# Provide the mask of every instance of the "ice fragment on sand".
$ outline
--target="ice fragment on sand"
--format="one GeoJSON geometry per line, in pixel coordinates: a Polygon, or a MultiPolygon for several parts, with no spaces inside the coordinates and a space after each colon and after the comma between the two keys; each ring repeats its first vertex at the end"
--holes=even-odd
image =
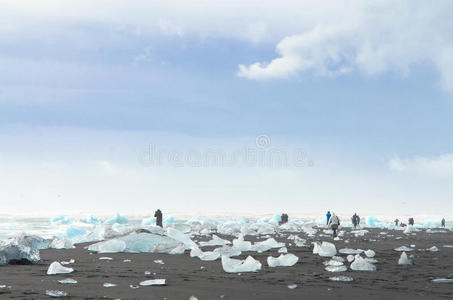
{"type": "Polygon", "coordinates": [[[64,274],[69,273],[71,273],[75,270],[73,268],[69,268],[62,266],[59,262],[55,261],[49,266],[49,267],[47,271],[47,275],[64,274]]]}
{"type": "Polygon", "coordinates": [[[259,242],[256,242],[251,248],[252,251],[256,251],[259,253],[267,251],[274,248],[280,248],[284,246],[286,244],[277,242],[274,238],[268,238],[267,240],[259,242]]]}
{"type": "Polygon", "coordinates": [[[350,262],[354,261],[355,257],[355,256],[351,254],[347,256],[347,261],[350,262]]]}
{"type": "Polygon", "coordinates": [[[104,283],[103,286],[106,287],[114,287],[118,285],[111,283],[110,283],[104,283]]]}
{"type": "Polygon", "coordinates": [[[48,296],[58,298],[63,297],[65,297],[69,294],[63,291],[55,290],[46,290],[46,293],[44,293],[48,296]]]}
{"type": "Polygon", "coordinates": [[[230,257],[237,256],[241,255],[241,251],[233,247],[227,246],[225,244],[225,246],[218,248],[214,249],[213,253],[214,252],[215,252],[219,253],[221,256],[224,255],[230,257]]]}
{"type": "Polygon", "coordinates": [[[162,261],[164,260],[154,260],[154,263],[159,264],[163,264],[161,265],[166,264],[162,261]]]}
{"type": "Polygon", "coordinates": [[[194,296],[192,296],[188,299],[191,300],[198,300],[198,298],[194,296]]]}
{"type": "Polygon", "coordinates": [[[329,277],[330,282],[331,281],[344,282],[349,282],[353,281],[353,278],[348,276],[336,276],[334,277],[329,277]]]}
{"type": "Polygon", "coordinates": [[[288,285],[289,290],[290,289],[294,289],[297,288],[297,284],[291,284],[293,285],[288,285]]]}
{"type": "Polygon", "coordinates": [[[140,286],[159,286],[166,285],[166,279],[151,279],[153,280],[148,280],[140,282],[140,286]]]}
{"type": "Polygon", "coordinates": [[[393,250],[400,252],[408,252],[413,251],[413,249],[406,246],[403,246],[396,248],[393,250]]]}
{"type": "Polygon", "coordinates": [[[436,278],[438,279],[433,279],[432,282],[437,283],[453,283],[453,279],[445,278],[436,278]]]}
{"type": "Polygon", "coordinates": [[[342,266],[343,264],[343,262],[336,260],[332,259],[329,261],[325,261],[323,264],[326,266],[342,266]]]}
{"type": "Polygon", "coordinates": [[[367,257],[370,258],[374,257],[375,255],[375,251],[374,251],[370,249],[368,250],[367,250],[364,252],[367,257]]]}
{"type": "Polygon", "coordinates": [[[71,278],[67,278],[65,279],[64,279],[57,281],[61,284],[77,284],[77,281],[71,278]]]}
{"type": "Polygon", "coordinates": [[[351,263],[351,269],[357,271],[376,271],[376,266],[368,262],[364,259],[358,254],[355,257],[354,262],[351,263]]]}
{"type": "Polygon", "coordinates": [[[201,247],[208,246],[220,246],[232,244],[231,243],[230,241],[219,238],[217,235],[212,235],[212,240],[205,242],[201,242],[199,243],[201,247]]]}
{"type": "Polygon", "coordinates": [[[283,247],[279,249],[278,252],[279,253],[281,253],[286,254],[288,251],[286,247],[283,247]]]}
{"type": "Polygon", "coordinates": [[[334,244],[327,242],[322,242],[321,247],[320,245],[318,255],[322,257],[330,257],[335,256],[337,252],[334,244]]]}
{"type": "Polygon", "coordinates": [[[75,260],[73,259],[68,260],[70,261],[61,261],[62,266],[63,265],[74,264],[75,262],[75,260]]]}
{"type": "Polygon", "coordinates": [[[229,273],[248,272],[257,272],[261,269],[262,265],[259,261],[254,259],[253,257],[249,256],[244,260],[232,259],[226,256],[222,256],[222,266],[225,272],[229,273]]]}
{"type": "Polygon", "coordinates": [[[203,252],[200,248],[196,247],[193,247],[190,253],[191,258],[192,257],[197,257],[201,259],[199,260],[206,261],[213,261],[218,259],[219,258],[220,258],[220,252],[210,251],[203,252]]]}
{"type": "Polygon", "coordinates": [[[99,260],[113,260],[113,258],[109,257],[99,257],[99,260]]]}
{"type": "Polygon", "coordinates": [[[412,262],[408,257],[406,253],[407,252],[402,252],[402,253],[398,261],[398,264],[403,265],[407,265],[412,264],[412,262]]]}
{"type": "Polygon", "coordinates": [[[343,265],[339,265],[341,266],[328,266],[324,269],[327,271],[332,272],[342,272],[347,271],[347,267],[343,265]]]}
{"type": "Polygon", "coordinates": [[[339,253],[343,254],[354,255],[359,254],[363,252],[363,250],[359,249],[352,249],[348,248],[344,248],[339,250],[339,253]]]}
{"type": "Polygon", "coordinates": [[[426,250],[433,252],[438,252],[439,250],[436,246],[432,246],[432,247],[426,250]]]}
{"type": "Polygon", "coordinates": [[[62,239],[56,238],[51,242],[50,247],[56,249],[71,249],[75,248],[75,247],[72,242],[72,241],[66,238],[60,238],[62,239]]]}
{"type": "Polygon", "coordinates": [[[244,238],[241,233],[238,238],[233,240],[233,247],[240,251],[251,251],[252,245],[253,244],[249,241],[244,241],[244,238]]]}
{"type": "Polygon", "coordinates": [[[113,240],[109,240],[93,244],[88,247],[89,252],[90,251],[94,251],[100,253],[112,253],[123,252],[126,248],[126,244],[124,241],[117,239],[111,239],[113,240]]]}
{"type": "Polygon", "coordinates": [[[167,228],[167,236],[171,238],[184,244],[186,250],[189,250],[193,248],[193,247],[197,247],[197,244],[193,241],[191,240],[189,236],[178,230],[171,227],[167,228]]]}
{"type": "Polygon", "coordinates": [[[114,216],[114,217],[105,221],[104,224],[113,224],[117,223],[120,224],[124,224],[128,223],[128,219],[126,217],[122,216],[118,213],[114,216]]]}
{"type": "Polygon", "coordinates": [[[288,266],[292,266],[296,264],[297,263],[299,259],[296,255],[292,254],[281,254],[280,256],[276,258],[271,256],[268,257],[267,260],[269,267],[288,266]]]}

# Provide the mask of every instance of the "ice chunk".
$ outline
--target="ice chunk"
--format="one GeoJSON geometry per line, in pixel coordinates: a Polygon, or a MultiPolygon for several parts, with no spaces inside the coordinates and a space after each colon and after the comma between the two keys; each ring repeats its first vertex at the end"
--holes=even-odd
{"type": "Polygon", "coordinates": [[[109,240],[90,245],[88,248],[89,251],[92,251],[100,253],[114,253],[123,252],[126,248],[126,244],[124,241],[117,239],[111,239],[113,240],[109,240]]]}
{"type": "Polygon", "coordinates": [[[299,259],[296,255],[292,254],[281,254],[280,256],[276,258],[271,256],[268,257],[267,260],[269,267],[273,267],[284,266],[286,267],[295,265],[298,261],[299,259]]]}
{"type": "Polygon", "coordinates": [[[113,260],[113,258],[109,257],[99,257],[99,260],[113,260]]]}
{"type": "Polygon", "coordinates": [[[62,266],[63,265],[74,264],[75,262],[75,260],[73,259],[68,260],[70,261],[61,261],[62,266]]]}
{"type": "Polygon", "coordinates": [[[355,237],[361,237],[365,235],[365,234],[369,232],[368,230],[355,230],[350,232],[353,234],[354,234],[355,237]]]}
{"type": "Polygon", "coordinates": [[[349,282],[353,281],[353,278],[348,276],[336,276],[334,277],[329,277],[330,282],[331,281],[342,282],[349,282]]]}
{"type": "Polygon", "coordinates": [[[143,219],[141,223],[143,227],[144,226],[152,226],[156,225],[156,218],[154,217],[148,217],[150,218],[143,219]]]}
{"type": "Polygon", "coordinates": [[[316,242],[313,242],[313,247],[314,245],[313,250],[313,254],[318,254],[320,249],[320,243],[316,242]]]}
{"type": "Polygon", "coordinates": [[[88,216],[80,220],[82,222],[88,224],[102,224],[103,222],[104,221],[100,219],[95,217],[92,215],[88,215],[88,216]]]}
{"type": "Polygon", "coordinates": [[[278,252],[279,253],[281,253],[286,254],[288,251],[286,247],[283,247],[279,249],[278,252]]]}
{"type": "Polygon", "coordinates": [[[86,230],[74,227],[69,227],[66,231],[66,236],[69,238],[73,238],[80,235],[84,235],[88,232],[86,230]]]}
{"type": "Polygon", "coordinates": [[[216,252],[220,254],[221,256],[224,255],[230,257],[242,255],[240,254],[243,253],[239,250],[233,247],[227,246],[225,244],[225,246],[218,248],[214,249],[214,252],[216,252]]]}
{"type": "Polygon", "coordinates": [[[55,290],[46,290],[46,293],[44,293],[48,296],[56,298],[66,297],[69,294],[63,291],[55,290]]]}
{"type": "Polygon", "coordinates": [[[65,216],[57,216],[59,217],[55,217],[51,219],[50,218],[50,222],[54,225],[70,224],[71,223],[71,219],[69,217],[65,216]]]}
{"type": "Polygon", "coordinates": [[[398,264],[403,265],[407,265],[412,264],[412,262],[408,257],[406,253],[407,252],[402,252],[400,257],[398,261],[398,264]]]}
{"type": "Polygon", "coordinates": [[[23,244],[18,244],[19,240],[13,239],[5,244],[0,246],[0,265],[5,264],[12,263],[25,260],[32,263],[38,262],[40,259],[39,250],[30,248],[30,247],[23,244]]]}
{"type": "Polygon", "coordinates": [[[67,278],[65,279],[59,280],[57,281],[61,284],[75,284],[79,283],[75,280],[71,278],[67,278]]]}
{"type": "Polygon", "coordinates": [[[347,261],[350,262],[354,261],[355,257],[355,256],[351,254],[347,256],[347,261]]]}
{"type": "Polygon", "coordinates": [[[440,250],[435,246],[430,247],[432,248],[427,249],[428,251],[433,252],[437,252],[440,250]]]}
{"type": "Polygon", "coordinates": [[[206,261],[212,261],[216,260],[220,257],[220,253],[219,252],[209,251],[203,252],[200,248],[196,247],[193,247],[190,253],[191,258],[192,257],[197,257],[201,259],[199,260],[206,261]]]}
{"type": "Polygon", "coordinates": [[[161,286],[166,285],[166,279],[151,279],[153,280],[148,280],[140,282],[140,286],[161,286]]]}
{"type": "Polygon", "coordinates": [[[327,271],[332,272],[342,272],[347,271],[347,267],[343,265],[339,266],[328,266],[324,269],[327,271]]]}
{"type": "Polygon", "coordinates": [[[249,241],[244,241],[244,238],[241,233],[238,238],[233,240],[233,247],[240,251],[251,251],[252,247],[252,243],[249,241]]]}
{"type": "Polygon", "coordinates": [[[425,228],[440,228],[441,226],[441,222],[439,221],[428,221],[423,224],[424,229],[425,228]]]}
{"type": "Polygon", "coordinates": [[[262,267],[261,263],[253,258],[254,257],[249,256],[244,260],[242,260],[232,259],[226,256],[222,256],[222,266],[225,272],[229,273],[248,272],[257,272],[262,269],[260,268],[262,267]]]}
{"type": "Polygon", "coordinates": [[[408,225],[403,232],[403,233],[408,234],[410,234],[417,231],[415,227],[411,225],[408,225]]]}
{"type": "Polygon", "coordinates": [[[128,223],[128,219],[126,217],[122,216],[118,213],[116,213],[116,215],[112,218],[105,221],[104,224],[114,224],[116,223],[120,224],[124,224],[128,223]]]}
{"type": "Polygon", "coordinates": [[[154,263],[159,264],[163,264],[161,265],[166,264],[162,261],[164,260],[154,260],[154,263]]]}
{"type": "Polygon", "coordinates": [[[374,253],[376,252],[370,249],[365,251],[364,250],[365,255],[369,258],[373,258],[376,254],[374,253]]]}
{"type": "Polygon", "coordinates": [[[364,259],[358,254],[355,257],[354,262],[351,263],[351,269],[357,271],[376,271],[376,266],[368,262],[364,259]]]}
{"type": "Polygon", "coordinates": [[[342,262],[342,263],[346,260],[342,257],[338,256],[333,256],[331,260],[338,261],[338,262],[342,262]]]}
{"type": "Polygon", "coordinates": [[[313,237],[317,232],[317,230],[312,227],[316,226],[316,224],[314,223],[310,223],[308,222],[303,224],[302,229],[308,236],[313,237]]]}
{"type": "Polygon", "coordinates": [[[366,225],[368,225],[370,227],[381,227],[385,225],[385,224],[376,218],[371,216],[367,216],[365,221],[366,225]]]}
{"type": "Polygon", "coordinates": [[[280,248],[286,245],[283,243],[279,243],[273,238],[268,238],[267,240],[259,242],[256,242],[251,248],[252,251],[256,251],[259,253],[261,253],[269,250],[273,248],[280,248]]]}
{"type": "Polygon", "coordinates": [[[114,287],[118,285],[111,283],[104,283],[103,286],[108,288],[109,287],[114,287]]]}
{"type": "Polygon", "coordinates": [[[413,249],[406,246],[403,246],[396,248],[393,250],[400,252],[408,252],[413,251],[413,249]]]}
{"type": "Polygon", "coordinates": [[[54,239],[51,244],[50,247],[56,249],[71,249],[75,248],[71,240],[64,237],[64,238],[59,239],[59,238],[54,239]]]}
{"type": "Polygon", "coordinates": [[[344,265],[343,262],[336,260],[332,259],[328,261],[323,262],[325,263],[322,263],[326,266],[340,266],[344,265]]]}
{"type": "Polygon", "coordinates": [[[329,242],[322,242],[322,243],[319,249],[318,255],[322,257],[330,257],[335,256],[337,252],[336,249],[335,245],[329,242]]]}
{"type": "Polygon", "coordinates": [[[201,242],[199,243],[201,247],[208,246],[219,246],[228,245],[232,243],[230,241],[219,238],[217,235],[213,235],[212,238],[212,240],[205,242],[201,242]]]}
{"type": "Polygon", "coordinates": [[[197,244],[193,241],[190,238],[190,237],[186,235],[182,232],[176,229],[169,227],[171,228],[167,228],[167,236],[171,238],[184,244],[186,250],[189,250],[193,248],[193,247],[197,247],[197,244]]]}
{"type": "Polygon", "coordinates": [[[62,266],[59,262],[55,261],[53,262],[52,262],[47,271],[47,275],[64,274],[71,273],[75,270],[72,268],[70,268],[62,266]]]}
{"type": "Polygon", "coordinates": [[[352,249],[348,248],[344,248],[339,250],[339,253],[344,254],[353,255],[360,254],[365,251],[358,249],[352,249]]]}
{"type": "Polygon", "coordinates": [[[293,285],[288,285],[289,290],[290,289],[294,289],[297,288],[297,284],[291,284],[293,285]]]}
{"type": "Polygon", "coordinates": [[[437,283],[453,283],[453,279],[447,278],[439,278],[431,280],[432,282],[437,283]]]}

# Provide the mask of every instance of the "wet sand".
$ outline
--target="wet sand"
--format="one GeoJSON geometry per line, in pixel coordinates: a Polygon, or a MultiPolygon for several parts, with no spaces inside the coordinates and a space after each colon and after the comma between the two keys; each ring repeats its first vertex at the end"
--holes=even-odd
{"type": "MultiPolygon", "coordinates": [[[[278,256],[278,248],[262,253],[243,253],[239,258],[244,258],[249,254],[263,264],[262,271],[255,273],[229,274],[223,271],[220,260],[209,262],[201,261],[197,258],[190,258],[188,251],[183,255],[154,254],[150,253],[130,254],[126,253],[106,254],[90,254],[83,244],[69,250],[42,249],[40,263],[32,265],[9,265],[0,267],[0,285],[12,286],[0,290],[0,299],[51,299],[45,295],[45,290],[61,290],[70,294],[63,299],[189,299],[192,295],[200,299],[389,299],[445,299],[453,296],[453,283],[432,283],[431,278],[446,278],[453,273],[453,248],[445,248],[444,245],[453,245],[453,232],[435,233],[418,232],[414,235],[405,235],[400,231],[373,229],[363,237],[355,237],[349,233],[351,229],[344,229],[346,233],[342,241],[333,241],[332,237],[320,236],[320,232],[313,238],[308,238],[305,234],[297,233],[300,237],[305,238],[310,247],[288,246],[287,232],[284,236],[274,235],[275,240],[287,243],[288,252],[299,256],[299,261],[295,266],[271,268],[267,266],[266,258],[271,255],[278,256]],[[312,253],[311,241],[327,241],[335,243],[337,249],[348,248],[372,249],[376,252],[377,272],[351,271],[347,262],[348,271],[333,273],[325,271],[322,262],[328,260],[312,253]],[[65,261],[75,259],[75,263],[69,266],[75,269],[74,273],[49,276],[45,274],[52,261],[65,261]],[[409,254],[415,254],[414,264],[404,266],[396,264],[401,253],[393,250],[399,246],[415,244],[415,250],[409,254]],[[129,285],[138,285],[142,280],[161,278],[168,280],[166,286],[151,286],[134,289],[129,285]],[[330,282],[328,277],[343,275],[354,277],[354,282],[330,282]],[[56,281],[69,277],[77,280],[78,284],[60,284],[56,281]],[[433,246],[438,246],[439,252],[419,251],[433,246]],[[103,283],[115,283],[115,287],[104,288],[103,283]],[[114,260],[98,260],[103,256],[110,257],[114,260]],[[153,263],[159,259],[164,260],[164,265],[153,263]],[[297,288],[292,290],[287,287],[292,284],[297,284],[297,288]],[[149,271],[152,275],[145,275],[145,271],[149,271]],[[385,236],[379,232],[389,232],[385,236]],[[127,258],[132,261],[124,262],[127,258]]],[[[246,240],[264,240],[254,238],[247,236],[246,240]]],[[[204,252],[215,247],[203,247],[204,252]]],[[[229,236],[220,237],[231,240],[229,236]]]]}

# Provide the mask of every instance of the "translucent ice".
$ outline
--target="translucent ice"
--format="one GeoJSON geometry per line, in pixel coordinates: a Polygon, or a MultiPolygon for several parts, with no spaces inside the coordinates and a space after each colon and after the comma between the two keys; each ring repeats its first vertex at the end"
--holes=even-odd
{"type": "Polygon", "coordinates": [[[148,280],[140,282],[140,286],[159,286],[166,285],[166,279],[151,279],[153,280],[148,280]]]}
{"type": "Polygon", "coordinates": [[[59,283],[62,284],[77,284],[77,281],[71,278],[65,278],[67,279],[58,280],[59,283]]]}
{"type": "Polygon", "coordinates": [[[204,242],[199,242],[200,246],[204,247],[205,246],[219,246],[228,245],[232,243],[230,241],[219,238],[217,235],[213,235],[212,238],[212,240],[204,242]]]}
{"type": "Polygon", "coordinates": [[[209,251],[203,252],[200,248],[196,247],[193,247],[191,250],[190,255],[192,257],[197,257],[201,259],[199,260],[206,261],[213,261],[218,259],[219,257],[220,259],[220,254],[219,252],[209,251]]]}
{"type": "Polygon", "coordinates": [[[369,258],[371,258],[375,256],[376,254],[374,253],[376,252],[370,249],[365,251],[364,250],[365,255],[369,258]]]}
{"type": "Polygon", "coordinates": [[[267,251],[273,248],[280,248],[286,246],[284,245],[286,244],[277,242],[274,238],[268,238],[267,240],[259,242],[254,243],[252,247],[251,248],[252,251],[256,251],[259,253],[267,251]]]}
{"type": "Polygon", "coordinates": [[[69,217],[65,216],[57,216],[59,217],[55,217],[51,219],[50,218],[50,222],[54,225],[70,224],[71,223],[71,219],[69,217]]]}
{"type": "Polygon", "coordinates": [[[80,235],[85,235],[87,233],[86,230],[74,227],[69,227],[66,231],[66,236],[69,238],[73,238],[80,235]]]}
{"type": "Polygon", "coordinates": [[[249,256],[244,260],[242,260],[232,259],[226,256],[222,256],[222,266],[225,272],[229,273],[248,272],[257,272],[262,269],[260,268],[262,267],[261,263],[253,258],[254,257],[249,256]]]}
{"type": "Polygon", "coordinates": [[[364,259],[358,254],[355,257],[354,261],[351,264],[351,269],[357,271],[376,271],[376,266],[368,262],[364,259]]]}
{"type": "Polygon", "coordinates": [[[249,241],[245,241],[241,233],[238,238],[233,240],[233,247],[241,251],[251,251],[252,247],[252,243],[249,241]]]}
{"type": "Polygon", "coordinates": [[[336,276],[334,277],[329,277],[330,282],[331,281],[344,282],[349,282],[353,281],[353,278],[348,276],[336,276]]]}
{"type": "Polygon", "coordinates": [[[355,256],[351,254],[347,256],[347,261],[350,262],[354,261],[355,257],[355,256]]]}
{"type": "Polygon", "coordinates": [[[241,255],[242,252],[236,248],[234,247],[226,246],[225,244],[225,246],[218,248],[214,249],[214,252],[216,252],[220,254],[222,256],[224,255],[228,257],[238,256],[241,255]]]}
{"type": "Polygon", "coordinates": [[[52,297],[56,298],[65,297],[69,294],[63,291],[55,290],[46,290],[46,295],[52,297]]]}
{"type": "Polygon", "coordinates": [[[398,264],[403,265],[407,265],[412,264],[412,262],[408,257],[406,253],[407,252],[402,252],[402,253],[398,261],[398,264]]]}
{"type": "Polygon", "coordinates": [[[430,247],[432,248],[427,249],[428,251],[433,252],[437,252],[440,250],[435,246],[430,247]]]}
{"type": "Polygon", "coordinates": [[[413,249],[406,246],[403,246],[396,248],[393,250],[400,252],[408,252],[413,251],[413,249]]]}
{"type": "Polygon", "coordinates": [[[339,250],[339,253],[344,254],[350,254],[354,255],[359,254],[365,251],[361,250],[362,249],[352,249],[348,248],[344,248],[339,250]]]}
{"type": "Polygon", "coordinates": [[[70,268],[62,266],[59,262],[55,261],[49,266],[49,267],[47,271],[47,275],[64,274],[71,273],[75,270],[72,268],[70,268]]]}
{"type": "Polygon", "coordinates": [[[51,244],[50,247],[56,249],[71,249],[75,248],[71,240],[64,237],[60,239],[58,238],[54,239],[51,244]]]}
{"type": "Polygon", "coordinates": [[[124,224],[128,223],[128,219],[126,217],[122,216],[118,213],[116,213],[116,215],[112,218],[105,221],[104,220],[104,224],[113,224],[117,223],[120,224],[124,224]]]}
{"type": "Polygon", "coordinates": [[[89,224],[102,224],[103,222],[103,220],[96,218],[92,215],[88,215],[88,216],[80,220],[81,222],[89,224]]]}
{"type": "Polygon", "coordinates": [[[332,272],[342,272],[347,271],[347,267],[343,265],[339,266],[328,266],[324,269],[327,271],[332,272]]]}
{"type": "Polygon", "coordinates": [[[336,249],[335,245],[329,242],[322,242],[321,247],[320,245],[318,255],[324,257],[330,257],[335,256],[337,252],[336,249]]]}
{"type": "Polygon", "coordinates": [[[188,235],[186,235],[182,232],[176,229],[170,227],[168,228],[167,229],[167,236],[171,238],[184,244],[186,250],[189,250],[193,248],[193,247],[197,247],[197,244],[193,241],[192,241],[188,235]]]}
{"type": "Polygon", "coordinates": [[[323,263],[326,266],[340,266],[344,265],[343,262],[336,260],[332,259],[323,263]]]}
{"type": "Polygon", "coordinates": [[[88,248],[89,251],[92,251],[100,253],[114,253],[123,252],[126,248],[126,244],[124,241],[117,239],[111,239],[113,240],[109,240],[90,245],[88,248]]]}
{"type": "Polygon", "coordinates": [[[14,239],[0,246],[0,265],[5,264],[16,261],[26,260],[33,263],[40,260],[39,250],[33,249],[30,247],[19,243],[20,241],[14,239]]]}
{"type": "Polygon", "coordinates": [[[280,256],[276,258],[271,256],[268,257],[267,260],[269,267],[288,266],[292,266],[296,264],[297,263],[299,259],[296,255],[292,254],[281,254],[280,256]]]}
{"type": "Polygon", "coordinates": [[[286,247],[283,247],[279,249],[278,252],[279,253],[281,253],[286,254],[288,251],[286,247]]]}
{"type": "Polygon", "coordinates": [[[453,283],[453,279],[445,278],[436,278],[438,279],[433,279],[432,282],[437,283],[453,283]]]}

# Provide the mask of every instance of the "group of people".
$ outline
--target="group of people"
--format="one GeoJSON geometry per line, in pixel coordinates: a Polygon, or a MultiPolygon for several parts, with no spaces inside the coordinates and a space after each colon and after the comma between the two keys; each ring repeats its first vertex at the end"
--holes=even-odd
{"type": "Polygon", "coordinates": [[[284,224],[288,222],[289,218],[288,214],[284,213],[282,213],[281,218],[280,222],[279,220],[279,225],[280,225],[284,224]]]}
{"type": "MultiPolygon", "coordinates": [[[[406,225],[405,223],[401,222],[400,221],[397,217],[394,222],[396,227],[400,226],[401,227],[405,227],[406,225]]],[[[408,224],[412,226],[413,226],[415,222],[413,217],[409,217],[411,218],[408,218],[408,224]]],[[[446,224],[446,222],[445,218],[442,218],[441,223],[441,227],[444,228],[445,228],[446,224]]]]}

